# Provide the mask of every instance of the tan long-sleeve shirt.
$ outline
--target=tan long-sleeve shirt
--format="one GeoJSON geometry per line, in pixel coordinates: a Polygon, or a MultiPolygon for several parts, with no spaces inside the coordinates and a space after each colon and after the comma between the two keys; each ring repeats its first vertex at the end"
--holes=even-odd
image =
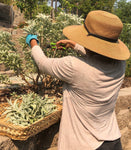
{"type": "Polygon", "coordinates": [[[115,107],[117,97],[124,77],[125,69],[125,61],[114,60],[98,55],[93,55],[91,56],[85,53],[84,48],[77,44],[75,48],[76,50],[80,50],[84,55],[83,57],[79,58],[72,56],[68,56],[60,58],[47,58],[39,46],[34,46],[32,49],[32,55],[35,61],[42,73],[49,74],[60,79],[64,81],[63,90],[63,108],[61,121],[60,126],[58,146],[58,150],[94,150],[98,148],[106,139],[111,141],[120,138],[120,132],[118,126],[114,109],[115,107]]]}

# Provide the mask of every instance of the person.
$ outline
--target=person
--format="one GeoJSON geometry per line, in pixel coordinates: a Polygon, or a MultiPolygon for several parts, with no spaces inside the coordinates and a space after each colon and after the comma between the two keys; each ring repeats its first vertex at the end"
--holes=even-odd
{"type": "Polygon", "coordinates": [[[97,10],[88,13],[83,25],[75,25],[66,27],[63,29],[63,33],[69,40],[61,40],[57,42],[57,48],[61,50],[61,43],[65,44],[67,48],[70,47],[82,54],[81,57],[70,56],[66,56],[61,58],[47,58],[38,44],[37,35],[27,35],[26,41],[32,48],[32,56],[42,73],[46,73],[64,81],[63,90],[63,107],[61,120],[60,124],[58,144],[58,150],[122,150],[120,138],[121,136],[116,117],[115,110],[115,106],[118,94],[124,78],[125,72],[125,60],[130,57],[130,53],[127,47],[122,41],[118,39],[123,27],[121,20],[115,15],[105,11],[97,10]]]}

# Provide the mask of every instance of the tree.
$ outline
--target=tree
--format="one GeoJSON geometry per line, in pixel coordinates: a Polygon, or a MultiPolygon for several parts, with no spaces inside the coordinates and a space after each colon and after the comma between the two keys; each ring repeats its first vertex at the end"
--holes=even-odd
{"type": "Polygon", "coordinates": [[[0,3],[9,4],[13,3],[12,2],[12,0],[0,0],[0,3]]]}
{"type": "Polygon", "coordinates": [[[67,9],[65,10],[72,8],[70,9],[74,12],[72,13],[76,13],[76,11],[79,15],[83,15],[84,19],[88,13],[93,10],[104,10],[110,12],[112,12],[112,9],[114,4],[116,0],[67,0],[69,1],[65,0],[59,0],[60,4],[61,3],[60,7],[63,7],[67,9]]]}
{"type": "Polygon", "coordinates": [[[112,12],[112,9],[115,2],[115,0],[109,0],[111,1],[107,0],[85,0],[87,1],[81,0],[79,3],[80,14],[84,16],[84,19],[88,13],[93,10],[102,10],[110,12],[112,12]]]}
{"type": "Polygon", "coordinates": [[[51,0],[51,18],[54,19],[54,11],[53,4],[53,0],[51,0]]]}
{"type": "Polygon", "coordinates": [[[119,17],[122,21],[124,23],[131,23],[131,1],[127,2],[127,0],[119,0],[121,1],[117,1],[115,4],[113,12],[118,16],[119,16],[119,17]]]}
{"type": "Polygon", "coordinates": [[[20,8],[21,12],[24,12],[26,18],[30,19],[34,17],[37,13],[37,8],[38,0],[15,0],[17,7],[20,8]]]}
{"type": "Polygon", "coordinates": [[[77,4],[76,11],[77,16],[79,14],[78,9],[79,2],[78,3],[77,1],[76,6],[77,4]]]}
{"type": "Polygon", "coordinates": [[[42,1],[44,0],[38,0],[38,8],[37,13],[39,13],[50,14],[51,10],[51,7],[47,5],[47,0],[42,1]]]}

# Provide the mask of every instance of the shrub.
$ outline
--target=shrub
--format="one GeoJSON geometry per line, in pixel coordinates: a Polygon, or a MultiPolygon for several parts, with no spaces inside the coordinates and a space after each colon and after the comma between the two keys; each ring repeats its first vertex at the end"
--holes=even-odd
{"type": "MultiPolygon", "coordinates": [[[[127,23],[124,23],[123,30],[121,34],[120,39],[126,44],[130,51],[131,53],[131,24],[127,23]]],[[[131,56],[126,62],[126,77],[127,77],[131,76],[131,56]]]]}
{"type": "Polygon", "coordinates": [[[124,23],[122,32],[120,38],[127,46],[131,51],[131,24],[129,23],[124,23]]]}
{"type": "MultiPolygon", "coordinates": [[[[84,19],[75,15],[63,13],[61,12],[56,18],[56,20],[52,20],[49,15],[42,14],[38,14],[34,20],[30,20],[26,22],[26,26],[24,26],[23,30],[28,34],[37,34],[40,42],[40,45],[45,54],[49,57],[61,57],[67,55],[78,55],[74,52],[75,51],[70,49],[66,50],[57,50],[54,48],[47,48],[51,43],[52,42],[56,42],[60,40],[60,39],[64,39],[66,38],[62,33],[63,28],[70,25],[78,25],[82,24],[83,20],[84,19]]],[[[11,42],[11,37],[10,33],[1,31],[0,34],[0,63],[3,63],[7,67],[15,72],[17,76],[21,76],[22,79],[30,86],[38,86],[38,81],[42,82],[46,82],[48,81],[48,85],[50,85],[49,80],[53,84],[57,82],[58,85],[59,83],[56,79],[49,77],[45,75],[40,75],[39,70],[35,64],[34,60],[31,57],[30,53],[30,49],[25,42],[25,37],[20,38],[20,43],[23,49],[23,57],[22,57],[17,49],[15,49],[15,44],[11,42]],[[32,76],[32,72],[37,74],[36,77],[32,76]],[[28,79],[32,80],[33,85],[29,83],[28,79]]],[[[124,27],[120,38],[129,48],[131,51],[131,24],[124,24],[124,27]]],[[[126,75],[127,76],[131,76],[131,60],[130,58],[127,62],[126,75]]],[[[1,77],[0,80],[4,80],[9,82],[6,77],[1,77]]]]}
{"type": "MultiPolygon", "coordinates": [[[[55,21],[50,18],[50,16],[43,14],[37,14],[36,19],[27,21],[28,26],[24,26],[23,30],[28,34],[37,34],[40,42],[40,46],[41,46],[45,54],[49,57],[61,57],[69,54],[73,55],[77,55],[76,54],[73,50],[69,50],[63,51],[50,48],[46,47],[52,42],[56,42],[61,39],[65,39],[64,35],[62,33],[63,28],[66,26],[74,24],[81,24],[83,20],[82,18],[75,15],[60,13],[58,17],[57,17],[55,21]]],[[[31,85],[27,79],[31,79],[34,87],[38,85],[38,81],[43,82],[41,81],[46,81],[44,78],[50,79],[51,84],[52,83],[56,82],[59,84],[56,79],[48,78],[48,77],[44,75],[40,75],[39,70],[35,64],[34,60],[31,57],[30,53],[30,49],[25,42],[25,37],[20,38],[20,43],[23,49],[23,55],[22,59],[21,56],[18,51],[15,47],[14,43],[11,42],[11,36],[9,33],[5,32],[0,32],[0,40],[1,38],[0,45],[0,62],[5,64],[9,69],[14,70],[17,76],[21,76],[22,80],[23,79],[30,87],[31,85]],[[32,73],[36,73],[37,75],[36,77],[32,77],[32,73]]]]}

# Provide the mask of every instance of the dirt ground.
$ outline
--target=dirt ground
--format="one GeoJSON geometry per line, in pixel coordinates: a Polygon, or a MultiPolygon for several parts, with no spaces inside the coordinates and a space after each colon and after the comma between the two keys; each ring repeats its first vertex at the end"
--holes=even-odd
{"type": "Polygon", "coordinates": [[[131,87],[131,77],[125,77],[125,78],[121,87],[122,88],[131,87]]]}

